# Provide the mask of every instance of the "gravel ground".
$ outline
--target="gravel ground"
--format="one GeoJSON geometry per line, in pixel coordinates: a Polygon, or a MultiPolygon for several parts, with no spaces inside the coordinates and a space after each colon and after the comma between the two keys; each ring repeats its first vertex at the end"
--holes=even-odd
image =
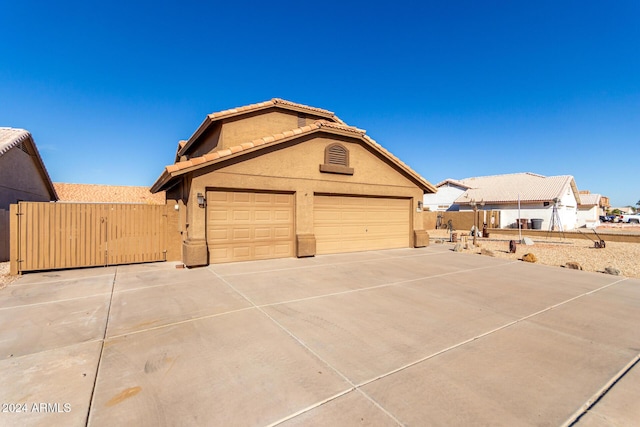
{"type": "MultiPolygon", "coordinates": [[[[599,272],[604,272],[606,267],[612,267],[620,270],[620,274],[627,277],[640,278],[640,243],[630,243],[606,242],[606,247],[602,249],[596,249],[593,242],[586,239],[548,238],[532,238],[534,245],[530,246],[518,244],[516,254],[509,253],[509,240],[519,240],[518,236],[514,234],[513,236],[502,235],[488,239],[478,238],[479,247],[463,250],[463,252],[480,254],[482,250],[490,250],[495,257],[518,260],[526,253],[533,253],[540,264],[563,267],[569,262],[575,262],[581,265],[584,271],[599,272]]],[[[444,239],[448,241],[449,235],[448,230],[427,230],[434,244],[434,239],[444,239]]],[[[468,236],[469,243],[473,238],[468,236]]]]}
{"type": "Polygon", "coordinates": [[[0,289],[2,289],[8,285],[10,283],[18,278],[20,276],[10,276],[9,273],[9,262],[0,262],[0,289]]]}

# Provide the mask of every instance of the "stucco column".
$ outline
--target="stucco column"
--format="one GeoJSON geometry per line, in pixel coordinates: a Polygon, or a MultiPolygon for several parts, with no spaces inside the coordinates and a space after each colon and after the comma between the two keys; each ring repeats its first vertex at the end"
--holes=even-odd
{"type": "Polygon", "coordinates": [[[416,248],[421,247],[425,247],[429,245],[429,237],[428,233],[424,229],[424,219],[422,210],[418,211],[418,202],[423,202],[423,195],[420,193],[412,199],[411,204],[412,215],[413,221],[412,246],[416,248]]]}
{"type": "Polygon", "coordinates": [[[205,265],[209,263],[207,246],[206,241],[206,201],[204,206],[198,205],[198,194],[201,194],[206,200],[206,192],[204,187],[198,187],[192,185],[190,190],[186,207],[187,209],[187,223],[186,225],[187,237],[183,243],[183,262],[187,267],[191,267],[205,265]]]}
{"type": "Polygon", "coordinates": [[[313,208],[314,194],[311,185],[306,185],[295,192],[295,211],[296,221],[295,225],[296,241],[296,256],[303,257],[314,256],[316,253],[316,243],[313,226],[313,208]]]}

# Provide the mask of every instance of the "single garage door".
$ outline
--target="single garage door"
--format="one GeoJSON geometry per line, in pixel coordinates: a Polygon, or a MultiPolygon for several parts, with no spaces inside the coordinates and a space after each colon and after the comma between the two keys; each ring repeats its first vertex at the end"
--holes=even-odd
{"type": "Polygon", "coordinates": [[[364,197],[328,196],[314,196],[314,229],[317,254],[322,254],[408,247],[410,242],[410,199],[399,199],[364,197]]]}
{"type": "Polygon", "coordinates": [[[287,257],[294,257],[294,199],[292,194],[246,192],[216,191],[207,191],[207,241],[210,259],[209,263],[217,263],[287,257]]]}

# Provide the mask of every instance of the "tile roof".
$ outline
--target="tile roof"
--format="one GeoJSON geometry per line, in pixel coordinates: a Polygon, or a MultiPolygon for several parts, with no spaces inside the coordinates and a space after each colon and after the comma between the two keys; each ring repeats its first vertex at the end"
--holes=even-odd
{"type": "Polygon", "coordinates": [[[445,185],[446,184],[452,184],[459,187],[466,188],[471,188],[467,185],[466,185],[460,181],[454,179],[448,178],[436,184],[435,187],[440,187],[445,185]]]}
{"type": "Polygon", "coordinates": [[[166,167],[167,172],[175,172],[205,163],[214,161],[224,157],[227,157],[237,153],[265,145],[271,145],[287,138],[305,134],[315,131],[323,127],[326,128],[338,130],[363,136],[365,131],[354,127],[336,124],[322,120],[315,121],[315,123],[278,134],[267,136],[235,146],[229,148],[208,153],[202,156],[192,158],[186,161],[182,161],[166,167]]]}
{"type": "Polygon", "coordinates": [[[65,183],[53,183],[54,186],[59,196],[59,202],[111,203],[135,203],[161,205],[165,204],[165,192],[151,193],[149,187],[137,186],[123,186],[65,183]]]}
{"type": "Polygon", "coordinates": [[[296,103],[279,98],[274,98],[268,101],[257,103],[216,112],[209,114],[208,117],[213,120],[217,120],[242,113],[253,111],[279,105],[290,107],[297,109],[306,110],[310,112],[329,117],[335,119],[338,123],[345,124],[343,121],[336,117],[334,113],[331,111],[302,104],[296,103]]]}
{"type": "Polygon", "coordinates": [[[580,199],[581,205],[593,205],[591,206],[599,205],[601,197],[601,195],[596,193],[582,193],[581,191],[580,195],[580,199]]]}
{"type": "Polygon", "coordinates": [[[14,128],[6,127],[0,127],[0,156],[7,152],[12,148],[18,145],[22,142],[30,138],[31,134],[27,131],[23,129],[14,128]]]}
{"type": "Polygon", "coordinates": [[[209,114],[203,122],[184,144],[180,144],[176,157],[183,155],[205,130],[215,122],[222,119],[231,117],[276,106],[280,106],[286,109],[305,111],[322,116],[325,118],[343,125],[347,124],[340,119],[331,111],[289,101],[279,98],[274,98],[268,101],[248,105],[225,110],[209,114]]]}
{"type": "Polygon", "coordinates": [[[470,188],[455,200],[456,204],[466,204],[473,200],[479,201],[483,200],[486,203],[501,203],[516,202],[519,198],[520,202],[550,201],[557,197],[562,197],[568,186],[572,188],[579,203],[580,196],[572,176],[568,175],[548,177],[532,173],[517,173],[511,174],[466,178],[459,181],[470,188]]]}
{"type": "Polygon", "coordinates": [[[431,184],[374,140],[366,135],[366,131],[355,127],[323,120],[317,120],[312,124],[277,134],[257,139],[225,149],[212,152],[167,166],[161,176],[152,187],[152,191],[160,189],[173,176],[194,168],[203,167],[239,153],[277,144],[289,139],[315,132],[323,129],[329,131],[353,136],[361,139],[373,146],[415,179],[432,192],[437,191],[431,184]]]}

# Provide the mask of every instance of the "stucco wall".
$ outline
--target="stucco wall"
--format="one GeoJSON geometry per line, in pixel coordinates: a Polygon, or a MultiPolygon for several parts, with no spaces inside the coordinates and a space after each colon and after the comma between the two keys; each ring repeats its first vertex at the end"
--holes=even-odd
{"type": "Polygon", "coordinates": [[[325,134],[316,134],[305,138],[299,139],[289,144],[281,144],[271,148],[268,152],[262,151],[258,154],[245,156],[194,172],[187,207],[187,237],[194,240],[205,239],[205,209],[198,207],[195,196],[199,193],[206,194],[206,190],[215,188],[226,189],[265,190],[295,193],[295,226],[297,235],[313,234],[313,202],[315,194],[371,195],[389,197],[411,198],[412,227],[410,240],[413,244],[413,230],[423,230],[422,213],[416,212],[417,203],[422,200],[423,193],[421,189],[373,150],[365,146],[364,142],[355,139],[325,134]],[[326,146],[335,142],[341,142],[350,152],[350,165],[354,170],[353,175],[343,175],[320,172],[319,167],[324,161],[324,151],[326,146]]]}
{"type": "Polygon", "coordinates": [[[251,141],[255,139],[280,133],[298,128],[301,124],[305,125],[313,122],[322,117],[305,114],[301,119],[296,112],[273,109],[269,111],[261,111],[251,114],[223,120],[219,149],[227,148],[251,141]]]}
{"type": "Polygon", "coordinates": [[[429,208],[430,211],[446,211],[460,195],[464,193],[465,190],[455,186],[447,186],[445,185],[438,188],[436,193],[425,194],[423,199],[425,208],[429,208]],[[447,206],[445,207],[439,207],[441,206],[447,206]]]}
{"type": "Polygon", "coordinates": [[[9,209],[9,205],[15,203],[19,200],[28,201],[50,201],[50,196],[39,169],[36,165],[33,158],[19,148],[15,147],[7,152],[0,156],[0,209],[9,209]]]}
{"type": "Polygon", "coordinates": [[[577,227],[581,227],[586,226],[587,228],[591,228],[596,227],[600,224],[599,219],[599,212],[600,210],[598,206],[592,206],[588,207],[584,206],[579,208],[578,211],[577,227]]]}

